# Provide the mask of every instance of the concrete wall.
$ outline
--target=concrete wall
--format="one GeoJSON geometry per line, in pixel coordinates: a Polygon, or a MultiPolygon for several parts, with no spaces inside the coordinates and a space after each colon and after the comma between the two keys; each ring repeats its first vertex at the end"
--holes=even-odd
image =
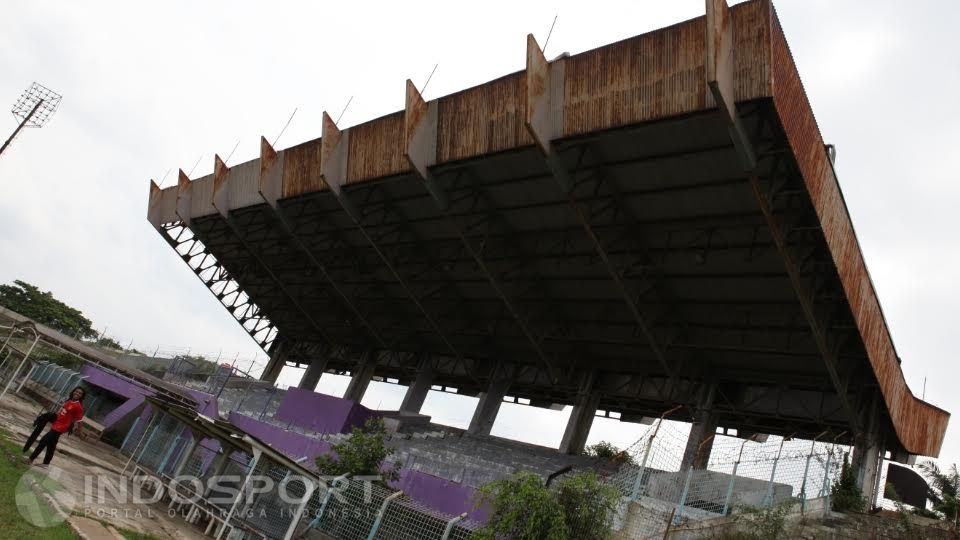
{"type": "MultiPolygon", "coordinates": [[[[414,500],[437,510],[454,515],[466,512],[471,519],[484,520],[487,515],[484,510],[473,510],[473,495],[475,490],[471,487],[453,482],[415,470],[405,469],[400,472],[400,481],[393,483],[394,487],[402,490],[414,500]]],[[[230,413],[229,420],[232,424],[290,457],[296,458],[307,457],[303,464],[309,468],[314,468],[314,461],[317,456],[333,452],[330,443],[325,442],[241,415],[230,413]]]]}

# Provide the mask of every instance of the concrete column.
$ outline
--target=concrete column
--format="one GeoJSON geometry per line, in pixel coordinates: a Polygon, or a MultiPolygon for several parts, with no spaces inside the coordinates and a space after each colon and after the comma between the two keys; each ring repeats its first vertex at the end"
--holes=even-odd
{"type": "Polygon", "coordinates": [[[871,401],[870,409],[866,415],[865,431],[855,436],[853,453],[851,464],[856,474],[857,484],[867,502],[867,508],[872,509],[876,504],[881,462],[882,464],[883,443],[879,425],[880,421],[880,405],[879,396],[875,393],[871,401]]]}
{"type": "Polygon", "coordinates": [[[420,369],[415,379],[409,386],[405,394],[399,410],[404,412],[419,413],[431,387],[434,379],[434,373],[430,366],[423,364],[420,369]]]}
{"type": "Polygon", "coordinates": [[[342,398],[355,401],[359,403],[365,393],[374,374],[376,364],[372,351],[365,351],[361,357],[358,367],[353,373],[349,384],[342,398]]]}
{"type": "Polygon", "coordinates": [[[308,366],[302,376],[300,383],[298,384],[298,388],[313,391],[317,386],[322,375],[326,368],[328,361],[327,357],[324,356],[319,358],[315,358],[308,366]]]}
{"type": "Polygon", "coordinates": [[[473,435],[489,435],[491,431],[504,397],[509,388],[510,380],[508,371],[503,365],[498,365],[488,387],[487,391],[479,394],[479,400],[468,428],[467,433],[473,435]]]}
{"type": "Polygon", "coordinates": [[[270,352],[270,359],[259,379],[267,381],[272,383],[276,383],[278,377],[285,364],[287,356],[287,346],[277,338],[274,342],[270,352]]]}
{"type": "Polygon", "coordinates": [[[695,469],[706,469],[708,464],[718,423],[712,409],[716,388],[715,383],[710,383],[701,393],[697,409],[685,449],[681,464],[681,471],[691,466],[695,469]]]}
{"type": "Polygon", "coordinates": [[[577,455],[582,454],[600,401],[600,395],[594,388],[595,372],[590,372],[581,382],[581,388],[565,429],[560,445],[559,450],[565,454],[577,455]]]}

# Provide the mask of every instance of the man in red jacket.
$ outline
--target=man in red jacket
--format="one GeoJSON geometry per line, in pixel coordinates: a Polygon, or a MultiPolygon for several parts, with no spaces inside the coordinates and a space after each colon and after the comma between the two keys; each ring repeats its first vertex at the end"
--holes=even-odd
{"type": "MultiPolygon", "coordinates": [[[[44,467],[50,464],[61,435],[67,432],[72,432],[76,423],[83,418],[82,400],[86,393],[81,387],[76,387],[71,392],[70,397],[59,410],[47,433],[41,439],[28,460],[32,463],[42,451],[46,451],[43,462],[44,467]]],[[[28,439],[25,450],[34,442],[28,439]]]]}

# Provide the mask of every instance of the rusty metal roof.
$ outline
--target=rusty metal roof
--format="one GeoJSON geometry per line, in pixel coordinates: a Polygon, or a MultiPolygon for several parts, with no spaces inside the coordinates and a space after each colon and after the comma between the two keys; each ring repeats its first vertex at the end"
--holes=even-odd
{"type": "Polygon", "coordinates": [[[768,1],[755,0],[728,8],[723,0],[707,0],[708,15],[548,63],[530,37],[525,70],[427,103],[408,80],[405,110],[343,130],[326,116],[320,138],[277,152],[263,139],[260,159],[227,168],[218,157],[214,174],[163,189],[151,184],[148,219],[259,344],[271,350],[283,341],[293,362],[304,364],[320,354],[331,355],[331,369],[352,370],[362,347],[380,350],[378,373],[408,381],[428,354],[441,382],[466,394],[482,391],[497,361],[516,364],[513,391],[537,404],[571,403],[587,373],[595,371],[602,409],[622,412],[624,419],[657,415],[675,403],[688,403],[706,381],[718,381],[717,407],[723,426],[769,433],[814,435],[824,428],[862,430],[870,400],[881,396],[889,447],[917,454],[938,455],[949,414],[916,398],[907,387],[829,157],[776,14],[768,1]]]}

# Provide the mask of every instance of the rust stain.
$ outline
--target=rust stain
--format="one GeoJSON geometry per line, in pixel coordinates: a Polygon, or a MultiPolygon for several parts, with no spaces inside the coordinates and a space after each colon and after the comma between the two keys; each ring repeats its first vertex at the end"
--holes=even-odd
{"type": "Polygon", "coordinates": [[[526,104],[526,72],[518,72],[485,84],[438,99],[437,153],[439,162],[454,161],[529,145],[534,142],[525,128],[526,104]]]}
{"type": "Polygon", "coordinates": [[[776,14],[772,12],[771,33],[772,77],[775,106],[817,214],[851,309],[898,438],[907,451],[921,455],[935,456],[939,454],[949,417],[948,413],[915,397],[906,384],[875,290],[871,281],[831,164],[824,148],[822,137],[776,14]]]}
{"type": "Polygon", "coordinates": [[[284,150],[284,163],[282,181],[282,197],[286,198],[324,190],[327,189],[321,178],[321,139],[318,138],[284,150]]]}
{"type": "Polygon", "coordinates": [[[564,91],[565,99],[563,135],[569,136],[661,118],[705,108],[705,18],[701,17],[674,26],[649,33],[570,57],[566,62],[564,91]]]}
{"type": "Polygon", "coordinates": [[[347,171],[347,184],[390,176],[410,171],[404,155],[405,130],[404,123],[404,111],[396,113],[350,128],[347,171]]]}

